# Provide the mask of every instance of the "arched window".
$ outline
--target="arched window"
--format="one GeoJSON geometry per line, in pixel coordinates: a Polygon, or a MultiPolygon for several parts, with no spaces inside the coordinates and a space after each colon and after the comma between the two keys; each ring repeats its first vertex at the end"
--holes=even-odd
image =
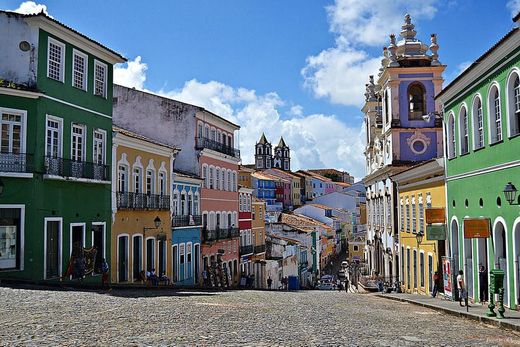
{"type": "Polygon", "coordinates": [[[518,74],[515,70],[510,76],[508,82],[508,86],[507,90],[508,96],[508,107],[509,129],[509,136],[514,136],[520,133],[520,79],[518,74]]]}
{"type": "Polygon", "coordinates": [[[208,170],[208,167],[205,163],[202,167],[202,171],[203,187],[208,188],[209,188],[208,170]]]}
{"type": "Polygon", "coordinates": [[[216,169],[216,180],[215,189],[220,189],[221,170],[220,169],[218,166],[216,169]]]}
{"type": "Polygon", "coordinates": [[[472,114],[473,118],[473,135],[474,149],[478,149],[483,147],[484,145],[483,115],[482,108],[482,103],[480,97],[477,96],[474,100],[473,105],[473,110],[472,114]]]}
{"type": "Polygon", "coordinates": [[[488,104],[489,114],[490,136],[490,143],[494,143],[498,142],[502,140],[501,110],[500,100],[500,96],[498,88],[496,85],[492,85],[488,98],[488,104]]]}
{"type": "Polygon", "coordinates": [[[214,189],[214,176],[215,168],[212,166],[210,166],[209,169],[209,189],[214,189]]]}
{"type": "Polygon", "coordinates": [[[469,150],[469,136],[468,121],[466,109],[464,106],[462,106],[459,115],[459,127],[460,149],[460,154],[467,154],[469,150]]]}
{"type": "Polygon", "coordinates": [[[448,158],[451,158],[450,159],[455,157],[455,123],[454,116],[455,115],[451,114],[448,121],[448,141],[447,146],[448,158]]]}
{"type": "Polygon", "coordinates": [[[384,110],[385,116],[386,127],[387,126],[388,126],[390,122],[390,116],[389,118],[390,113],[389,106],[388,98],[389,100],[389,95],[388,91],[385,91],[384,96],[384,104],[385,112],[384,110]]]}
{"type": "Polygon", "coordinates": [[[426,95],[424,86],[420,83],[416,82],[410,85],[408,89],[409,112],[408,115],[409,120],[422,120],[422,116],[426,114],[426,95]]]}

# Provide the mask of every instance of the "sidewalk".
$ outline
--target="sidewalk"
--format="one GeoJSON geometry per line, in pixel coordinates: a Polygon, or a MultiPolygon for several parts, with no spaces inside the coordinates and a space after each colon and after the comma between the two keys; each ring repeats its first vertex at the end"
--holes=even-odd
{"type": "MultiPolygon", "coordinates": [[[[441,297],[433,298],[431,296],[412,294],[375,294],[379,297],[398,301],[411,303],[449,314],[474,320],[487,324],[493,325],[501,328],[520,331],[520,312],[507,309],[504,314],[505,318],[501,319],[497,319],[496,317],[487,317],[486,313],[488,309],[487,305],[482,305],[478,303],[470,304],[469,312],[466,312],[466,307],[461,307],[457,301],[451,301],[441,297]]],[[[494,313],[498,313],[497,308],[494,313]]]]}

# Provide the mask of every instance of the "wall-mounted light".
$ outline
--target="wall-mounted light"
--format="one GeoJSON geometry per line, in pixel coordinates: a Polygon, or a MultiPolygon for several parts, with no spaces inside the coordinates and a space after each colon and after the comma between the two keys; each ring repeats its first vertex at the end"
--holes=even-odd
{"type": "Polygon", "coordinates": [[[510,205],[519,205],[519,203],[516,198],[517,194],[517,190],[515,186],[511,183],[513,182],[508,182],[504,188],[503,192],[506,199],[510,205]]]}

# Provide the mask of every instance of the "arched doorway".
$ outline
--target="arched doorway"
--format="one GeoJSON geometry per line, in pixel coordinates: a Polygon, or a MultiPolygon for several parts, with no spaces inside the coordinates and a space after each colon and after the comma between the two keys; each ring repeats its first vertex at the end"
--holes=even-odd
{"type": "Polygon", "coordinates": [[[503,269],[505,273],[504,280],[504,305],[509,306],[508,276],[507,257],[507,253],[506,232],[505,228],[502,222],[499,221],[495,224],[493,233],[494,239],[494,264],[495,268],[503,269]]]}
{"type": "Polygon", "coordinates": [[[453,266],[454,273],[458,273],[459,267],[459,262],[458,264],[459,256],[459,230],[458,223],[456,219],[454,219],[451,224],[450,233],[450,246],[449,244],[450,250],[450,257],[452,258],[453,266]]]}
{"type": "Polygon", "coordinates": [[[516,304],[520,306],[520,220],[515,226],[513,236],[513,243],[514,261],[515,289],[516,304]]]}
{"type": "MultiPolygon", "coordinates": [[[[478,262],[479,268],[481,265],[485,267],[485,271],[487,272],[489,277],[489,269],[492,268],[492,264],[491,267],[488,261],[488,247],[487,238],[478,238],[477,242],[478,262]]],[[[485,298],[481,298],[479,294],[479,300],[484,302],[485,298]]],[[[478,286],[478,287],[480,291],[480,282],[478,286]]]]}

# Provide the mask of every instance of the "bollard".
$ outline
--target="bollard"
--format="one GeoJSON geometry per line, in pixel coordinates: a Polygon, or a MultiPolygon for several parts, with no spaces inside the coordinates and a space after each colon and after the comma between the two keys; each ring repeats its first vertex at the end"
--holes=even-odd
{"type": "Polygon", "coordinates": [[[503,304],[504,294],[504,288],[502,287],[503,288],[499,288],[499,294],[498,305],[499,303],[498,311],[498,315],[497,317],[498,319],[505,318],[504,315],[505,309],[503,304]]]}

